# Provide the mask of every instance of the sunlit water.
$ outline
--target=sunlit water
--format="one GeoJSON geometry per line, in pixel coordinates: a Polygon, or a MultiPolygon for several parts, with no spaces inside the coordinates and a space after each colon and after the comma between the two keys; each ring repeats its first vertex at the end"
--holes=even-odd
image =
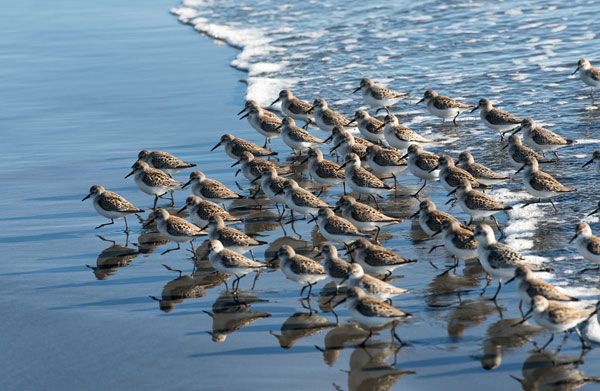
{"type": "MultiPolygon", "coordinates": [[[[354,347],[365,334],[351,325],[346,309],[338,307],[339,324],[324,304],[320,283],[313,292],[312,307],[320,312],[311,316],[298,299],[300,286],[285,279],[279,270],[262,274],[251,292],[252,276],[242,279],[240,300],[232,300],[204,260],[191,278],[192,262],[186,250],[159,255],[171,246],[130,217],[131,235],[122,234],[122,221],[96,231],[93,227],[106,221],[80,200],[95,182],[120,193],[140,207],[150,209],[152,198],[141,193],[126,174],[140,149],[163,149],[197,165],[210,177],[248,194],[249,183],[235,174],[223,149],[208,153],[225,131],[262,144],[262,138],[235,115],[247,97],[267,106],[284,87],[306,100],[322,97],[348,117],[364,103],[351,93],[363,76],[412,95],[394,108],[402,123],[437,141],[429,150],[454,155],[467,149],[480,161],[513,176],[496,132],[486,129],[474,114],[462,114],[457,128],[429,115],[417,102],[428,87],[473,104],[483,96],[516,115],[531,117],[579,144],[559,151],[561,163],[543,168],[579,192],[556,200],[558,214],[547,204],[517,207],[528,198],[519,178],[490,192],[494,197],[515,206],[515,210],[499,218],[507,234],[506,242],[556,271],[541,275],[590,303],[598,298],[598,274],[575,274],[589,265],[568,242],[578,221],[596,207],[594,170],[580,168],[598,145],[598,109],[589,99],[589,89],[577,78],[569,78],[579,57],[594,62],[597,27],[595,2],[506,2],[500,3],[426,2],[374,7],[368,3],[308,2],[282,6],[279,2],[210,2],[189,0],[171,12],[200,31],[242,50],[219,46],[179,24],[167,12],[169,5],[158,1],[123,4],[107,2],[94,6],[67,1],[30,9],[23,3],[1,16],[8,33],[2,41],[4,61],[13,65],[2,70],[4,88],[0,91],[4,172],[0,240],[4,245],[2,301],[6,330],[2,335],[9,388],[60,388],[68,383],[84,388],[128,387],[226,389],[270,388],[361,389],[385,388],[432,389],[458,387],[500,389],[518,389],[514,376],[529,390],[547,379],[600,375],[598,348],[587,354],[580,368],[554,365],[579,356],[579,342],[572,336],[559,357],[535,355],[525,337],[544,343],[549,335],[531,326],[509,327],[519,315],[514,285],[502,290],[497,305],[478,295],[486,280],[477,263],[462,264],[455,274],[437,276],[452,261],[443,248],[428,254],[437,241],[428,239],[411,220],[383,230],[384,246],[418,262],[397,270],[394,284],[412,291],[395,299],[395,305],[415,315],[396,330],[410,344],[396,352],[385,330],[368,349],[354,347]],[[162,267],[184,270],[183,277],[162,267]],[[542,367],[532,372],[532,361],[542,367]]],[[[290,243],[304,254],[314,254],[323,240],[311,224],[278,225],[272,204],[258,211],[253,201],[230,204],[230,212],[247,219],[236,226],[271,243],[254,251],[258,259],[270,259],[281,244],[290,243]]],[[[386,213],[405,219],[416,210],[417,200],[406,196],[417,189],[417,180],[407,172],[400,177],[399,198],[388,195],[382,204],[386,213]]],[[[428,185],[423,195],[442,207],[447,198],[439,183],[428,185]]],[[[289,150],[279,139],[271,143],[281,162],[292,161],[289,150]]],[[[334,204],[342,190],[336,187],[322,197],[334,204]]],[[[188,191],[175,193],[176,207],[181,207],[188,191]]],[[[315,188],[305,176],[295,175],[304,187],[315,188]]],[[[462,219],[467,218],[456,206],[450,212],[462,219]]],[[[596,230],[597,217],[587,219],[596,230]]],[[[187,171],[174,176],[185,181],[187,171]]]]}

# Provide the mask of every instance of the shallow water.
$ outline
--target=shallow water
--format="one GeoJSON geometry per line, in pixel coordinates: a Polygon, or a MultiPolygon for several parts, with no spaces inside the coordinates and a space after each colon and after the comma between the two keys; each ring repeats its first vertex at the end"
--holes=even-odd
{"type": "MultiPolygon", "coordinates": [[[[351,93],[361,77],[370,77],[395,89],[411,92],[411,98],[396,107],[402,122],[441,141],[429,149],[454,155],[465,148],[493,167],[510,174],[497,134],[484,128],[475,115],[461,115],[458,128],[441,124],[415,103],[427,87],[472,103],[484,96],[517,115],[531,116],[564,136],[580,140],[579,145],[560,151],[561,163],[546,169],[579,192],[557,201],[558,214],[547,204],[518,209],[499,219],[507,233],[506,241],[536,261],[551,265],[556,273],[543,275],[587,300],[598,300],[598,275],[574,275],[588,265],[567,242],[578,219],[595,208],[593,171],[579,169],[597,146],[598,107],[592,105],[582,82],[568,77],[580,57],[592,57],[597,27],[593,2],[514,2],[492,3],[431,2],[374,7],[334,2],[306,2],[285,6],[270,1],[230,4],[185,0],[185,16],[200,16],[196,27],[243,50],[216,44],[176,22],[163,1],[87,4],[73,1],[33,4],[18,1],[0,17],[6,32],[0,43],[6,64],[0,96],[4,168],[0,236],[6,256],[1,264],[4,331],[0,337],[6,352],[4,386],[9,389],[109,388],[158,388],[247,389],[251,386],[298,389],[372,389],[375,383],[392,388],[438,389],[441,381],[449,387],[517,388],[512,376],[523,378],[525,390],[545,379],[559,380],[579,375],[600,376],[598,348],[587,354],[581,367],[554,365],[568,358],[536,355],[522,334],[543,343],[549,336],[534,327],[508,328],[519,315],[514,285],[502,290],[497,306],[478,295],[485,279],[478,264],[469,264],[444,277],[429,262],[441,268],[452,262],[443,248],[427,253],[433,244],[410,220],[382,231],[385,246],[419,262],[397,270],[394,284],[413,291],[397,298],[393,304],[415,315],[396,330],[410,344],[398,350],[395,364],[388,331],[384,330],[367,349],[353,347],[364,335],[349,324],[346,309],[338,310],[340,326],[322,304],[320,282],[310,303],[320,313],[310,316],[298,298],[300,288],[277,271],[262,274],[250,293],[251,277],[243,279],[241,301],[232,301],[204,261],[191,279],[165,269],[162,264],[191,273],[192,262],[185,250],[158,255],[171,246],[130,218],[132,233],[126,239],[121,222],[95,231],[93,227],[104,222],[88,203],[79,202],[94,182],[116,191],[142,208],[151,208],[151,198],[141,193],[130,178],[123,180],[140,149],[162,149],[195,163],[210,177],[247,190],[248,182],[235,174],[223,150],[208,152],[225,131],[261,143],[261,137],[236,115],[246,96],[268,105],[283,86],[309,101],[320,95],[349,117],[363,102],[351,93]]],[[[274,209],[257,211],[251,202],[230,205],[231,212],[247,219],[235,227],[259,234],[270,244],[255,251],[258,259],[270,258],[281,244],[290,243],[308,255],[324,240],[311,225],[299,221],[293,226],[301,237],[274,222],[274,209]]],[[[390,215],[406,218],[416,210],[417,200],[403,195],[415,190],[418,182],[408,174],[402,174],[400,196],[381,203],[390,215]]],[[[490,193],[511,205],[528,199],[518,179],[490,193]]],[[[439,184],[431,184],[424,193],[440,206],[447,199],[439,184]]],[[[572,336],[561,353],[573,359],[579,356],[578,341],[572,336]]],[[[279,139],[271,144],[284,162],[290,152],[279,139]]],[[[342,190],[336,187],[322,197],[334,204],[342,190]]],[[[175,193],[176,206],[181,206],[188,191],[175,193]]],[[[456,208],[450,211],[463,220],[466,216],[456,208]]],[[[588,218],[595,230],[598,218],[588,218]]],[[[185,180],[186,171],[174,177],[185,180]]]]}

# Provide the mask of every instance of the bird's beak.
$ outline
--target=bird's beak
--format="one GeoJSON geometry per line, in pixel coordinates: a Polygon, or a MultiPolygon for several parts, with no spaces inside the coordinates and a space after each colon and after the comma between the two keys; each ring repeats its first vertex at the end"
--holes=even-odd
{"type": "Polygon", "coordinates": [[[464,243],[465,245],[475,240],[473,235],[472,237],[471,235],[471,237],[463,241],[463,245],[464,243]]]}
{"type": "Polygon", "coordinates": [[[435,166],[435,167],[428,171],[430,173],[438,169],[439,168],[439,164],[435,166]]]}
{"type": "Polygon", "coordinates": [[[346,167],[347,163],[345,163],[339,167],[338,170],[338,171],[344,169],[346,167]]]}
{"type": "Polygon", "coordinates": [[[338,144],[334,146],[334,147],[330,149],[330,152],[332,152],[336,150],[341,144],[342,143],[338,143],[338,144]]]}
{"type": "Polygon", "coordinates": [[[322,142],[324,143],[322,144],[328,143],[331,139],[332,141],[333,135],[330,136],[322,142]]]}
{"type": "Polygon", "coordinates": [[[270,104],[273,105],[281,100],[280,99],[279,97],[270,104]]]}
{"type": "Polygon", "coordinates": [[[592,159],[585,163],[582,167],[583,168],[584,168],[590,164],[593,163],[594,159],[592,157],[592,159]]]}
{"type": "Polygon", "coordinates": [[[350,121],[345,125],[343,126],[347,126],[355,122],[356,122],[356,118],[354,118],[354,119],[350,121]]]}
{"type": "Polygon", "coordinates": [[[358,92],[361,88],[360,86],[356,88],[353,92],[354,93],[358,92]]]}
{"type": "Polygon", "coordinates": [[[301,161],[300,164],[305,164],[303,163],[309,162],[307,161],[311,158],[309,157],[307,157],[301,161]]]}
{"type": "Polygon", "coordinates": [[[282,128],[282,124],[278,125],[275,129],[276,130],[278,130],[282,128]]]}
{"type": "Polygon", "coordinates": [[[505,282],[505,285],[507,285],[512,282],[516,279],[516,275],[514,276],[505,282]]]}
{"type": "Polygon", "coordinates": [[[177,215],[178,214],[184,211],[187,207],[187,205],[184,206],[180,209],[177,211],[177,215]]]}
{"type": "Polygon", "coordinates": [[[234,175],[236,178],[237,176],[241,171],[241,169],[238,169],[234,175]]]}
{"type": "Polygon", "coordinates": [[[123,178],[127,178],[135,173],[135,171],[132,171],[123,178]]]}
{"type": "Polygon", "coordinates": [[[213,151],[217,148],[223,143],[220,142],[214,146],[211,150],[212,151],[213,151]]]}
{"type": "Polygon", "coordinates": [[[317,217],[316,216],[307,221],[307,223],[309,223],[313,222],[317,220],[317,217]]]}
{"type": "Polygon", "coordinates": [[[595,209],[593,212],[592,211],[589,215],[588,213],[588,217],[591,216],[596,213],[600,210],[600,208],[595,209]]]}
{"type": "Polygon", "coordinates": [[[143,226],[143,228],[146,228],[150,226],[154,221],[154,217],[150,218],[143,226]]]}
{"type": "Polygon", "coordinates": [[[579,65],[576,69],[571,75],[573,75],[579,71],[580,67],[579,65]]]}
{"type": "Polygon", "coordinates": [[[314,109],[314,106],[311,106],[309,109],[305,110],[305,114],[307,114],[314,109]]]}
{"type": "Polygon", "coordinates": [[[418,104],[422,103],[425,99],[426,98],[423,98],[416,103],[417,104],[418,104]]]}
{"type": "Polygon", "coordinates": [[[471,113],[475,112],[478,108],[479,110],[479,106],[475,106],[470,112],[471,113]]]}
{"type": "Polygon", "coordinates": [[[402,160],[408,157],[410,155],[408,153],[404,155],[400,158],[402,160]]]}
{"type": "Polygon", "coordinates": [[[522,167],[517,170],[515,174],[518,174],[519,173],[524,169],[525,165],[522,166],[522,167]]]}
{"type": "Polygon", "coordinates": [[[334,308],[347,301],[347,298],[343,298],[342,300],[335,304],[336,305],[332,308],[334,308]]]}
{"type": "Polygon", "coordinates": [[[236,114],[239,115],[245,112],[247,109],[244,107],[241,111],[236,114]]]}
{"type": "Polygon", "coordinates": [[[250,183],[254,184],[255,183],[262,178],[262,174],[253,179],[250,183]]]}
{"type": "Polygon", "coordinates": [[[520,126],[516,129],[514,130],[512,134],[514,135],[515,134],[522,130],[522,126],[520,126]]]}
{"type": "Polygon", "coordinates": [[[420,212],[420,210],[416,210],[418,211],[416,212],[409,217],[412,219],[418,216],[420,212]]]}
{"type": "Polygon", "coordinates": [[[378,131],[382,128],[386,127],[385,126],[385,123],[383,123],[383,124],[376,128],[375,130],[378,131]]]}
{"type": "Polygon", "coordinates": [[[506,144],[500,149],[502,150],[506,149],[509,145],[510,144],[506,144]]]}
{"type": "Polygon", "coordinates": [[[439,230],[435,232],[432,236],[433,237],[435,237],[443,231],[441,230],[439,230]]]}
{"type": "Polygon", "coordinates": [[[233,167],[239,164],[240,164],[241,160],[241,159],[237,161],[230,166],[233,167]]]}
{"type": "Polygon", "coordinates": [[[447,194],[447,196],[450,196],[456,193],[456,189],[455,187],[452,191],[447,194]]]}
{"type": "Polygon", "coordinates": [[[187,182],[181,187],[182,189],[189,185],[191,182],[191,180],[187,182]]]}
{"type": "Polygon", "coordinates": [[[250,114],[248,113],[246,113],[246,114],[239,118],[241,120],[245,118],[250,114]]]}
{"type": "Polygon", "coordinates": [[[569,240],[569,243],[572,243],[577,237],[578,236],[577,233],[569,240]]]}
{"type": "Polygon", "coordinates": [[[89,199],[91,195],[89,193],[88,195],[84,197],[81,201],[84,201],[88,199],[88,197],[89,199]]]}

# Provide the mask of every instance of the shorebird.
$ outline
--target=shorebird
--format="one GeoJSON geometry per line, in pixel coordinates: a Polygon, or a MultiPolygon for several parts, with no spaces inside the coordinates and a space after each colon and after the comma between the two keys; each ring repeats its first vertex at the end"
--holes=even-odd
{"type": "Polygon", "coordinates": [[[163,209],[158,209],[152,213],[144,225],[144,227],[148,227],[155,220],[158,232],[166,238],[177,243],[177,248],[165,250],[161,255],[163,255],[169,252],[180,249],[180,243],[189,241],[194,255],[195,253],[194,247],[192,241],[199,237],[206,236],[207,232],[193,224],[183,219],[176,216],[171,216],[167,210],[163,209]]]}
{"type": "Polygon", "coordinates": [[[378,243],[378,236],[382,227],[399,223],[400,220],[388,216],[368,205],[359,202],[353,197],[349,195],[342,195],[338,201],[334,210],[340,210],[342,216],[361,231],[370,231],[377,230],[377,231],[374,241],[378,243]]]}
{"type": "Polygon", "coordinates": [[[483,123],[489,128],[499,132],[503,141],[505,133],[514,129],[522,123],[522,119],[503,110],[494,108],[489,99],[481,99],[476,107],[471,110],[471,113],[480,108],[480,117],[483,123]]]}
{"type": "Polygon", "coordinates": [[[406,169],[408,163],[406,158],[401,154],[391,149],[385,148],[378,145],[372,145],[367,148],[367,161],[373,173],[380,177],[384,177],[391,175],[394,179],[394,188],[397,189],[397,179],[396,174],[406,169]]]}
{"type": "Polygon", "coordinates": [[[338,143],[333,146],[330,151],[331,152],[338,150],[344,160],[348,154],[353,153],[357,155],[362,160],[367,159],[367,149],[370,144],[365,144],[356,142],[356,139],[353,135],[346,131],[342,131],[337,139],[339,140],[338,143]]]}
{"type": "Polygon", "coordinates": [[[224,204],[226,201],[240,199],[245,197],[233,191],[223,184],[215,180],[207,178],[203,172],[199,171],[195,171],[190,174],[189,181],[182,185],[182,189],[191,184],[191,189],[193,194],[209,201],[217,203],[224,204]]]}
{"type": "MultiPolygon", "coordinates": [[[[502,286],[502,280],[509,280],[514,277],[516,268],[520,266],[526,266],[533,270],[549,270],[528,264],[523,255],[506,244],[497,242],[494,235],[492,228],[486,224],[480,224],[475,230],[473,240],[478,240],[477,252],[480,262],[485,272],[493,278],[497,278],[499,282],[498,288],[491,300],[495,300],[502,286]]],[[[486,291],[484,287],[482,294],[486,291]]]]}
{"type": "MultiPolygon", "coordinates": [[[[269,200],[277,204],[285,205],[285,195],[283,194],[283,190],[285,185],[288,181],[288,179],[281,177],[279,177],[274,167],[269,167],[267,170],[263,171],[261,175],[252,181],[254,182],[260,180],[260,185],[262,190],[269,200]]],[[[277,208],[279,212],[279,207],[277,207],[277,208]]],[[[280,212],[280,218],[282,215],[280,212]]]]}
{"type": "Polygon", "coordinates": [[[588,341],[596,344],[600,344],[600,301],[598,301],[596,305],[596,313],[597,314],[593,315],[581,324],[581,331],[583,334],[584,338],[588,341]]]}
{"type": "Polygon", "coordinates": [[[356,240],[362,238],[367,238],[369,235],[362,233],[350,222],[342,217],[336,216],[332,210],[327,207],[319,208],[318,215],[308,222],[317,221],[317,225],[322,236],[327,240],[332,242],[345,244],[346,246],[356,240]]]}
{"type": "Polygon", "coordinates": [[[314,114],[315,122],[320,129],[327,132],[331,132],[335,126],[345,127],[350,121],[343,116],[342,114],[338,113],[333,110],[328,108],[328,104],[324,99],[318,98],[313,103],[312,109],[314,109],[314,114]]]}
{"type": "Polygon", "coordinates": [[[380,126],[383,128],[383,135],[388,144],[392,147],[403,150],[408,148],[411,144],[418,143],[428,143],[433,142],[433,140],[425,138],[409,128],[399,124],[397,117],[389,113],[384,119],[384,123],[380,126]]]}
{"type": "Polygon", "coordinates": [[[525,143],[534,148],[543,152],[546,151],[551,151],[555,156],[557,161],[559,158],[555,151],[557,149],[569,145],[577,144],[575,140],[566,139],[551,131],[540,126],[536,126],[535,121],[531,118],[526,118],[521,122],[521,126],[512,133],[515,134],[522,130],[524,133],[524,139],[525,143]]]}
{"type": "Polygon", "coordinates": [[[459,185],[447,195],[456,194],[457,201],[463,211],[470,216],[470,220],[467,225],[471,224],[474,218],[483,218],[490,217],[495,223],[498,229],[501,233],[503,235],[502,231],[496,219],[493,215],[499,212],[510,210],[513,207],[497,201],[483,193],[472,189],[470,183],[466,181],[461,181],[459,185]]]}
{"type": "Polygon", "coordinates": [[[412,315],[396,308],[385,302],[368,295],[361,289],[361,288],[355,287],[348,290],[347,297],[338,303],[338,305],[346,301],[348,311],[354,320],[362,327],[368,330],[369,334],[362,342],[359,346],[365,346],[365,344],[372,335],[373,329],[382,328],[390,324],[393,324],[391,333],[393,337],[397,339],[403,345],[402,341],[395,332],[395,327],[398,322],[411,316],[412,315]]]}
{"type": "Polygon", "coordinates": [[[129,232],[126,216],[130,214],[140,213],[144,212],[144,210],[137,208],[123,197],[113,192],[105,190],[101,185],[94,185],[89,189],[89,194],[81,200],[84,201],[91,197],[93,200],[93,207],[99,214],[111,220],[111,222],[102,224],[94,228],[97,229],[109,225],[114,224],[114,220],[123,217],[125,222],[125,232],[129,232]]]}
{"type": "Polygon", "coordinates": [[[241,254],[248,252],[251,254],[253,259],[255,258],[252,250],[253,248],[269,243],[257,240],[234,228],[225,226],[224,222],[221,216],[216,215],[210,218],[208,224],[202,228],[207,230],[209,240],[219,240],[224,247],[241,254]]]}
{"type": "Polygon", "coordinates": [[[364,271],[361,265],[357,263],[352,263],[350,266],[350,272],[347,278],[348,282],[348,288],[352,288],[357,287],[363,290],[367,294],[380,300],[387,300],[390,304],[392,298],[400,294],[408,292],[407,289],[400,288],[386,282],[364,273],[364,271]]]}
{"type": "Polygon", "coordinates": [[[412,196],[418,198],[418,195],[426,185],[428,180],[434,181],[439,180],[439,169],[434,169],[439,163],[439,157],[435,154],[423,151],[422,147],[416,144],[411,144],[408,148],[407,154],[403,157],[408,157],[408,167],[412,174],[417,177],[424,180],[424,185],[412,196]]]}
{"type": "Polygon", "coordinates": [[[547,300],[545,297],[538,295],[533,298],[533,304],[531,310],[525,315],[524,320],[533,311],[533,318],[537,324],[545,328],[552,333],[551,338],[538,350],[542,351],[553,341],[555,332],[566,331],[574,328],[579,337],[582,344],[582,349],[590,349],[577,326],[587,320],[598,312],[598,308],[581,310],[566,306],[561,303],[547,300]]]}
{"type": "Polygon", "coordinates": [[[342,183],[344,186],[344,194],[345,192],[345,175],[338,164],[324,159],[322,151],[316,148],[310,148],[308,152],[307,158],[302,161],[301,164],[308,162],[308,170],[313,180],[314,180],[323,186],[333,186],[342,183]]]}
{"type": "MultiPolygon", "coordinates": [[[[537,202],[541,202],[541,198],[548,198],[555,211],[557,210],[553,202],[550,198],[556,196],[567,193],[572,192],[576,190],[563,185],[550,175],[539,170],[538,161],[532,157],[526,157],[524,164],[516,173],[523,172],[522,175],[523,182],[526,189],[529,193],[538,198],[537,202]]],[[[535,201],[525,203],[522,207],[535,203],[535,201]]]]}
{"type": "Polygon", "coordinates": [[[249,152],[257,157],[272,156],[278,155],[277,153],[240,138],[235,137],[230,134],[224,134],[220,139],[219,143],[214,146],[211,150],[212,151],[224,144],[225,151],[228,156],[238,161],[242,156],[243,152],[249,152]]]}
{"type": "Polygon", "coordinates": [[[353,153],[349,153],[346,157],[344,164],[339,169],[345,168],[345,175],[346,185],[360,194],[366,194],[372,197],[379,210],[379,205],[375,197],[375,196],[384,191],[390,190],[393,188],[386,184],[373,174],[361,167],[360,159],[359,156],[353,153]]]}
{"type": "Polygon", "coordinates": [[[306,122],[304,129],[306,129],[313,119],[314,119],[312,105],[295,97],[290,90],[285,89],[280,91],[278,98],[271,103],[271,105],[281,101],[281,109],[285,116],[291,117],[295,120],[301,120],[306,122]]]}
{"type": "Polygon", "coordinates": [[[447,155],[441,155],[438,160],[439,161],[438,165],[430,170],[431,171],[439,170],[439,175],[440,181],[446,191],[452,191],[463,181],[468,182],[472,188],[485,188],[489,189],[489,186],[482,184],[473,176],[467,171],[455,166],[453,159],[447,155]]]}
{"type": "Polygon", "coordinates": [[[291,173],[292,169],[289,167],[278,167],[273,163],[269,161],[263,159],[257,158],[249,152],[243,152],[241,158],[237,162],[233,163],[231,167],[241,164],[241,168],[236,174],[241,171],[244,176],[251,182],[261,175],[263,172],[267,171],[271,167],[275,168],[278,174],[283,175],[291,173]]]}
{"type": "Polygon", "coordinates": [[[527,157],[532,157],[536,159],[540,163],[550,163],[555,161],[546,158],[540,154],[527,147],[523,145],[521,139],[516,135],[510,135],[508,140],[508,144],[505,144],[502,149],[508,148],[508,154],[509,160],[512,166],[517,169],[521,168],[525,162],[527,157]]]}
{"type": "MultiPolygon", "coordinates": [[[[346,134],[350,134],[344,127],[337,125],[332,128],[331,134],[328,138],[324,140],[324,143],[329,143],[327,142],[332,141],[332,145],[336,145],[340,143],[342,139],[346,134]]],[[[355,143],[363,144],[367,146],[373,144],[366,139],[353,135],[352,135],[354,139],[355,143]]]]}
{"type": "Polygon", "coordinates": [[[138,155],[138,160],[145,161],[152,168],[160,170],[170,175],[188,168],[195,167],[196,164],[185,162],[166,152],[142,150],[138,155]]]}
{"type": "Polygon", "coordinates": [[[248,117],[249,124],[262,135],[265,137],[265,143],[263,147],[266,147],[272,138],[280,137],[281,120],[272,113],[268,112],[260,107],[255,101],[248,100],[244,109],[238,113],[238,115],[246,111],[246,114],[239,118],[241,119],[248,117]]]}
{"type": "Polygon", "coordinates": [[[572,74],[573,75],[579,71],[580,71],[580,77],[583,82],[591,87],[591,95],[593,98],[593,87],[600,87],[600,68],[596,67],[592,67],[589,61],[585,59],[579,59],[578,65],[576,69],[572,74]]]}
{"type": "Polygon", "coordinates": [[[324,256],[324,269],[329,278],[336,284],[336,291],[350,275],[351,271],[351,266],[349,263],[338,257],[338,252],[334,245],[328,244],[323,247],[317,256],[322,255],[324,256]]]}
{"type": "Polygon", "coordinates": [[[308,214],[313,215],[319,212],[319,208],[327,208],[331,206],[321,200],[311,192],[300,187],[296,181],[289,179],[284,185],[283,189],[278,194],[284,193],[285,205],[291,210],[292,223],[294,220],[293,212],[295,211],[304,215],[308,214]]]}
{"type": "Polygon", "coordinates": [[[456,165],[469,173],[474,177],[481,183],[491,186],[492,185],[497,184],[510,179],[510,178],[494,171],[483,165],[475,163],[473,156],[468,152],[465,151],[460,153],[459,157],[456,163],[456,165]]]}
{"type": "Polygon", "coordinates": [[[371,79],[363,78],[360,82],[359,87],[354,90],[353,94],[361,90],[363,98],[367,104],[374,108],[378,108],[375,113],[376,114],[383,109],[389,114],[389,107],[395,104],[402,99],[406,98],[409,94],[394,91],[390,89],[375,85],[371,79]]]}
{"type": "MultiPolygon", "coordinates": [[[[442,223],[440,231],[436,232],[433,236],[442,233],[442,241],[445,248],[455,259],[455,264],[444,272],[446,273],[457,267],[460,259],[468,260],[469,259],[477,258],[477,241],[473,239],[473,231],[461,227],[460,223],[457,221],[447,220],[442,223]]],[[[441,246],[435,246],[431,248],[430,253],[436,248],[441,246]]]]}
{"type": "MultiPolygon", "coordinates": [[[[252,260],[236,252],[226,248],[223,245],[219,240],[210,240],[208,248],[209,252],[208,258],[210,263],[215,270],[224,274],[232,274],[236,278],[232,284],[232,291],[237,292],[239,287],[239,283],[242,278],[249,273],[255,271],[259,271],[267,267],[265,264],[252,260]]],[[[224,282],[227,288],[226,280],[224,282]]]]}
{"type": "Polygon", "coordinates": [[[305,289],[309,287],[307,298],[310,297],[312,286],[321,280],[325,279],[327,276],[323,267],[316,261],[304,256],[297,254],[291,246],[287,245],[283,245],[278,251],[276,256],[272,261],[279,259],[280,263],[280,268],[284,275],[289,279],[304,285],[300,293],[301,296],[305,289]]]}
{"type": "MultiPolygon", "coordinates": [[[[598,265],[599,266],[593,270],[600,270],[600,237],[594,236],[589,225],[582,221],[576,226],[576,234],[570,239],[569,243],[575,241],[577,249],[581,256],[585,259],[598,265]]],[[[584,269],[581,273],[591,269],[584,269]]]]}
{"type": "Polygon", "coordinates": [[[185,206],[180,209],[177,213],[180,213],[187,209],[194,224],[201,227],[207,225],[211,217],[218,215],[223,219],[225,223],[240,222],[243,220],[232,215],[217,204],[211,201],[205,200],[200,197],[192,195],[187,197],[185,206]]]}
{"type": "Polygon", "coordinates": [[[600,174],[600,150],[595,150],[593,153],[592,158],[583,165],[582,168],[584,168],[588,165],[594,163],[595,168],[597,173],[600,174]]]}
{"type": "Polygon", "coordinates": [[[518,266],[515,270],[514,277],[505,282],[508,284],[514,280],[518,280],[517,291],[521,300],[519,307],[520,310],[523,302],[529,306],[533,306],[533,298],[538,295],[542,296],[549,300],[560,301],[579,301],[579,299],[570,296],[560,291],[550,283],[534,278],[532,271],[526,266],[518,266]]]}
{"type": "MultiPolygon", "coordinates": [[[[420,226],[427,235],[432,236],[442,229],[442,224],[446,221],[454,221],[458,222],[458,220],[449,214],[445,212],[438,210],[433,202],[429,200],[420,201],[419,210],[410,217],[414,218],[418,216],[420,226]]],[[[461,225],[461,228],[471,230],[467,225],[461,225]]]]}
{"type": "Polygon", "coordinates": [[[372,142],[377,144],[384,143],[385,139],[382,128],[383,122],[369,115],[367,111],[363,110],[357,110],[354,117],[352,121],[346,125],[356,122],[359,132],[368,140],[372,142]]]}
{"type": "Polygon", "coordinates": [[[281,137],[285,144],[291,148],[295,154],[297,149],[301,153],[324,142],[325,141],[314,136],[307,131],[297,126],[296,125],[294,119],[290,117],[283,117],[281,129],[281,137]]]}
{"type": "Polygon", "coordinates": [[[419,101],[417,103],[425,102],[428,111],[433,115],[443,119],[445,123],[445,119],[453,117],[453,122],[456,126],[456,119],[460,113],[474,107],[474,105],[462,103],[456,100],[439,94],[433,90],[429,89],[425,91],[423,98],[419,101]]]}
{"type": "Polygon", "coordinates": [[[134,180],[139,189],[143,191],[144,193],[155,196],[153,207],[155,209],[159,197],[168,193],[171,192],[171,199],[173,204],[173,196],[172,191],[175,189],[180,189],[185,184],[174,180],[167,174],[157,169],[151,168],[146,162],[137,160],[132,167],[132,171],[124,177],[126,178],[134,174],[134,180]]]}
{"type": "Polygon", "coordinates": [[[404,258],[381,246],[374,244],[366,239],[359,239],[350,245],[349,254],[354,254],[354,262],[360,264],[367,273],[379,276],[384,276],[384,280],[391,275],[396,268],[403,266],[407,264],[416,262],[418,260],[404,258]]]}

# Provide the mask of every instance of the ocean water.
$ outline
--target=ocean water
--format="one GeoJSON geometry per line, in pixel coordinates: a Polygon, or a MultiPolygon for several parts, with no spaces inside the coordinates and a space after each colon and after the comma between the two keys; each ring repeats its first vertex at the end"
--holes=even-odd
{"type": "MultiPolygon", "coordinates": [[[[268,106],[285,87],[309,102],[320,96],[348,117],[365,103],[352,92],[363,76],[411,95],[393,108],[402,123],[437,141],[428,150],[457,156],[463,149],[502,173],[514,176],[496,132],[483,127],[477,113],[460,115],[458,128],[431,116],[417,102],[428,87],[471,104],[486,96],[500,107],[523,117],[528,116],[579,144],[559,150],[560,163],[542,167],[578,192],[556,199],[557,213],[547,204],[518,207],[529,198],[519,178],[494,188],[490,194],[516,208],[498,218],[506,234],[504,241],[523,252],[529,260],[555,269],[540,275],[584,300],[576,305],[587,308],[600,298],[597,273],[576,274],[589,265],[568,242],[576,223],[596,207],[595,171],[580,168],[600,143],[598,102],[589,99],[589,88],[571,74],[579,57],[600,63],[594,56],[598,30],[595,2],[396,2],[378,5],[360,2],[224,2],[189,0],[176,4],[158,0],[90,3],[62,0],[50,3],[19,2],[8,7],[0,17],[5,33],[0,41],[4,63],[0,93],[3,155],[0,239],[6,254],[0,264],[3,325],[3,389],[65,389],[186,388],[242,390],[259,386],[270,389],[404,389],[436,390],[440,388],[539,389],[547,382],[556,389],[573,389],[571,380],[600,375],[599,348],[590,351],[578,366],[579,342],[572,335],[560,353],[537,354],[528,339],[543,343],[550,335],[531,325],[511,327],[520,316],[515,285],[504,287],[496,304],[485,299],[494,292],[496,282],[480,297],[486,278],[477,262],[462,263],[455,273],[439,275],[453,261],[443,248],[428,253],[437,240],[429,240],[410,217],[419,202],[408,195],[420,185],[407,171],[400,175],[398,198],[389,193],[381,203],[386,213],[405,220],[382,231],[383,245],[416,262],[396,271],[393,283],[412,292],[396,297],[394,305],[414,315],[395,329],[408,344],[399,349],[390,344],[389,331],[383,330],[366,349],[355,346],[365,334],[353,326],[343,305],[332,314],[325,304],[325,282],[316,285],[309,306],[319,312],[311,314],[299,297],[300,286],[284,278],[279,270],[262,273],[252,291],[252,276],[242,279],[240,297],[234,301],[203,260],[191,277],[192,261],[186,250],[159,255],[172,246],[131,217],[128,237],[122,231],[122,221],[95,231],[104,221],[83,198],[92,184],[100,184],[121,194],[141,208],[150,209],[152,201],[126,176],[140,149],[162,149],[194,163],[209,176],[249,195],[249,183],[235,172],[222,148],[209,152],[225,132],[262,144],[263,138],[235,115],[249,98],[268,106]]],[[[313,255],[324,241],[312,224],[279,225],[273,205],[246,201],[228,205],[231,212],[246,219],[235,227],[258,235],[269,244],[254,251],[259,260],[271,259],[281,244],[291,244],[304,254],[313,255]]],[[[431,183],[422,193],[445,211],[447,196],[439,183],[431,183]]],[[[278,138],[270,144],[282,164],[295,164],[289,150],[278,138]]],[[[321,197],[334,204],[342,188],[333,188],[321,197]]],[[[294,175],[304,187],[317,190],[304,173],[294,175]]],[[[175,207],[181,207],[189,191],[175,192],[175,207]]],[[[462,220],[468,218],[456,206],[449,211],[462,220]]],[[[594,231],[598,228],[598,217],[587,217],[594,231]]],[[[174,175],[183,182],[188,171],[174,175]]],[[[327,134],[311,129],[320,138],[327,134]]]]}

